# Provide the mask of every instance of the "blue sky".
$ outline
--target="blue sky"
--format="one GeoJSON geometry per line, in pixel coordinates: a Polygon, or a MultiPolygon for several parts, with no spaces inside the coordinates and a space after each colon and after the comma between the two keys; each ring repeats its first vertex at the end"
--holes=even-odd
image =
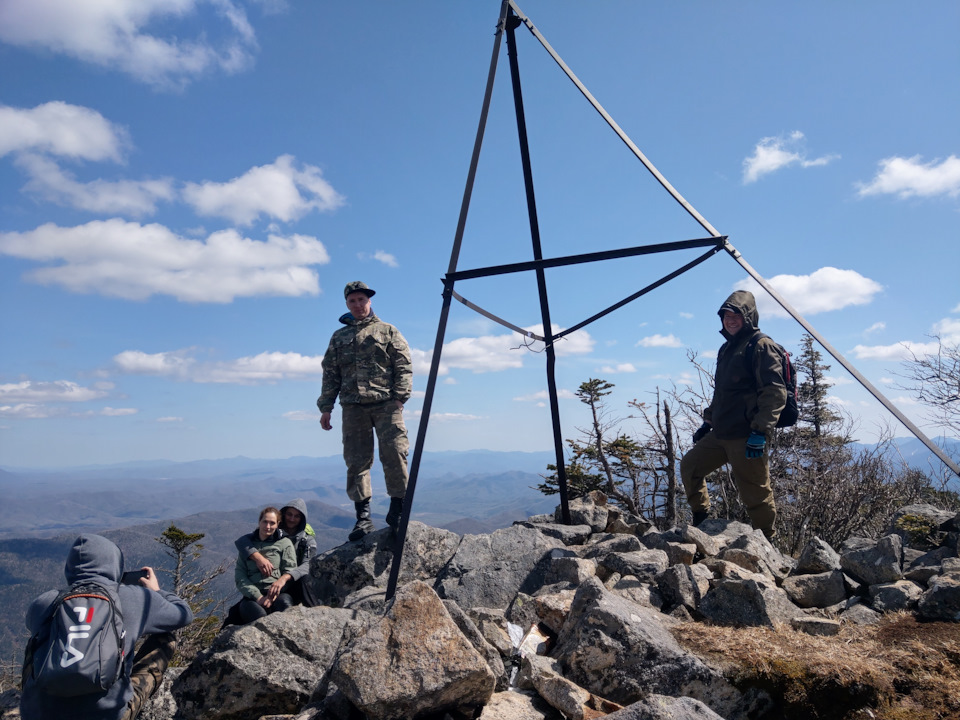
{"type": "MultiPolygon", "coordinates": [[[[415,434],[440,310],[442,291],[487,77],[500,2],[287,2],[272,0],[2,0],[0,15],[0,466],[43,467],[156,459],[339,454],[339,432],[322,433],[316,408],[322,355],[343,311],[342,285],[360,278],[376,289],[374,311],[402,330],[416,354],[416,394],[406,411],[415,434]]],[[[960,339],[959,225],[960,213],[960,4],[938,0],[914,6],[893,2],[727,3],[525,2],[519,7],[656,167],[843,354],[931,435],[921,408],[895,385],[906,346],[924,353],[933,334],[960,339]]],[[[662,190],[570,83],[529,32],[520,28],[519,58],[545,257],[704,237],[708,234],[662,190]]],[[[688,350],[710,361],[721,341],[716,309],[746,274],[723,252],[694,270],[560,343],[557,373],[565,437],[587,420],[572,391],[591,376],[613,381],[612,410],[626,416],[628,400],[692,379],[688,350]]],[[[543,355],[520,347],[519,336],[454,303],[426,449],[544,450],[552,447],[543,355]]],[[[458,268],[532,259],[505,44],[458,268]]],[[[567,328],[694,258],[689,251],[552,270],[546,273],[553,323],[567,328]]],[[[457,292],[520,327],[540,324],[535,277],[528,273],[459,283],[457,292]]],[[[833,362],[834,401],[858,421],[864,440],[890,417],[833,362]]],[[[761,327],[790,349],[797,349],[803,329],[760,297],[761,327]]]]}

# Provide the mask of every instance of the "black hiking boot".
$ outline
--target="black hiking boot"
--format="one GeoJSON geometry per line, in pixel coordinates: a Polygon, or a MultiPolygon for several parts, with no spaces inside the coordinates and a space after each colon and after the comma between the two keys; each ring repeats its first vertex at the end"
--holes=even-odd
{"type": "Polygon", "coordinates": [[[395,533],[399,525],[403,508],[403,498],[399,498],[391,497],[390,507],[385,519],[386,522],[395,533]]]}
{"type": "Polygon", "coordinates": [[[697,527],[709,518],[708,512],[704,511],[694,511],[692,518],[692,526],[697,527]]]}
{"type": "Polygon", "coordinates": [[[370,498],[363,501],[355,503],[357,521],[352,531],[348,536],[348,541],[355,541],[374,531],[375,527],[371,519],[370,504],[370,498]]]}

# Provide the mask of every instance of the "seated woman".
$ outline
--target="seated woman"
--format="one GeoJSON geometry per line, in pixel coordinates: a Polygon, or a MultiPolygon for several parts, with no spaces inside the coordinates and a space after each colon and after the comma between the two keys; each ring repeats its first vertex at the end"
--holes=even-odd
{"type": "Polygon", "coordinates": [[[281,576],[297,566],[295,550],[292,542],[279,531],[280,511],[273,507],[266,507],[260,514],[258,528],[246,538],[249,545],[271,562],[273,569],[269,575],[262,574],[252,557],[239,554],[235,569],[235,583],[243,598],[239,604],[238,611],[243,624],[252,622],[271,613],[285,610],[292,605],[292,597],[287,593],[281,592],[284,583],[278,581],[281,576]]]}

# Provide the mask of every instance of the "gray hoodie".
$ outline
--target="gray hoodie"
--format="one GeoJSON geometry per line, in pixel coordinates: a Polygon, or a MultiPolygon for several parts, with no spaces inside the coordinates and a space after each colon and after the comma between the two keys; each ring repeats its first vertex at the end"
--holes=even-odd
{"type": "MultiPolygon", "coordinates": [[[[23,720],[50,720],[54,718],[68,718],[72,720],[113,720],[120,717],[133,694],[130,677],[134,661],[134,645],[139,638],[149,634],[171,632],[192,622],[193,615],[188,603],[172,593],[152,591],[145,587],[118,584],[124,568],[122,552],[113,542],[99,535],[81,535],[75,541],[68,555],[64,572],[67,583],[92,582],[101,585],[118,599],[126,634],[124,641],[125,662],[122,676],[107,692],[65,698],[48,695],[37,690],[33,684],[32,677],[28,677],[22,689],[20,712],[23,720]]],[[[27,610],[26,625],[32,636],[45,628],[45,621],[49,618],[59,591],[51,590],[36,598],[27,610]]]]}

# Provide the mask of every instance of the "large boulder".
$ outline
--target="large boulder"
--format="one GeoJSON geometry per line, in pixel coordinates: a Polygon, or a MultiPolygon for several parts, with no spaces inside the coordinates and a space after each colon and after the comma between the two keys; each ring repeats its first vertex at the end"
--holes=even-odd
{"type": "Polygon", "coordinates": [[[843,574],[839,569],[813,574],[797,575],[789,577],[784,581],[782,586],[791,601],[802,608],[825,608],[836,604],[846,599],[846,589],[843,574]]]}
{"type": "Polygon", "coordinates": [[[922,619],[960,622],[960,574],[950,574],[935,577],[929,582],[928,589],[920,598],[917,609],[917,613],[922,619]]]}
{"type": "MultiPolygon", "coordinates": [[[[517,525],[485,535],[464,535],[454,555],[438,574],[435,587],[442,597],[454,600],[463,608],[480,607],[506,609],[518,592],[532,594],[545,583],[545,577],[554,556],[550,551],[557,550],[565,552],[565,545],[558,539],[548,537],[533,529],[517,525]]],[[[407,548],[404,557],[409,553],[407,548]]]]}
{"type": "Polygon", "coordinates": [[[606,590],[598,579],[590,579],[580,586],[551,656],[558,659],[566,677],[593,693],[624,705],[637,702],[652,693],[674,696],[689,696],[700,700],[724,717],[745,717],[766,707],[768,700],[742,694],[720,675],[691,654],[684,651],[662,624],[664,616],[649,608],[638,606],[606,590]]]}
{"type": "MultiPolygon", "coordinates": [[[[303,579],[304,593],[313,605],[342,606],[351,594],[385,588],[393,562],[395,543],[390,529],[384,529],[364,536],[361,540],[344,544],[318,555],[311,561],[310,574],[303,579]]],[[[401,585],[416,580],[431,582],[458,549],[460,536],[452,532],[428,526],[414,521],[408,525],[398,581],[401,585]]]]}
{"type": "Polygon", "coordinates": [[[702,702],[689,697],[673,697],[655,694],[651,694],[642,700],[618,711],[606,716],[606,720],[725,720],[702,702]]]}
{"type": "Polygon", "coordinates": [[[210,648],[200,653],[173,683],[172,693],[182,716],[207,720],[258,720],[262,715],[297,711],[307,702],[321,683],[332,664],[343,637],[353,623],[365,620],[366,613],[336,608],[294,606],[287,611],[272,614],[251,624],[227,629],[216,638],[210,648]]]}
{"type": "Polygon", "coordinates": [[[436,593],[423,582],[416,581],[399,588],[386,615],[379,622],[370,624],[338,657],[331,671],[331,677],[341,692],[371,720],[398,720],[460,707],[479,706],[487,702],[493,693],[496,679],[488,664],[459,629],[436,593]]]}
{"type": "Polygon", "coordinates": [[[898,535],[887,535],[876,542],[841,554],[841,564],[843,571],[867,585],[880,584],[894,582],[902,578],[902,541],[898,535]]]}
{"type": "Polygon", "coordinates": [[[772,582],[759,582],[753,579],[741,580],[717,580],[701,601],[699,610],[703,617],[719,625],[736,626],[756,626],[773,627],[779,623],[790,623],[795,617],[803,615],[803,611],[792,603],[783,589],[776,587],[772,582]]]}

